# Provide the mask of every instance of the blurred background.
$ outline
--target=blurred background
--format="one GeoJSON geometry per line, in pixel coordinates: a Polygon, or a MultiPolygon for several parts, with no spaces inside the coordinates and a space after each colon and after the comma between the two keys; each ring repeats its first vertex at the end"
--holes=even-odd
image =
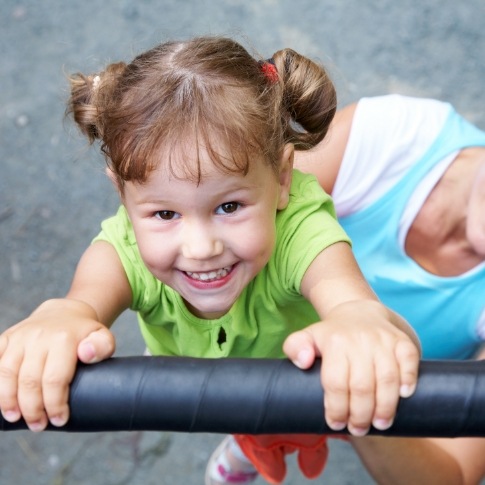
{"type": "MultiPolygon", "coordinates": [[[[96,150],[89,148],[70,120],[64,119],[68,72],[96,72],[108,62],[126,60],[162,41],[208,34],[229,35],[265,57],[286,46],[326,64],[337,87],[340,107],[363,96],[397,93],[448,100],[467,118],[485,130],[484,92],[485,66],[485,3],[481,0],[458,2],[451,0],[319,0],[138,0],[116,0],[68,2],[57,0],[0,1],[0,331],[24,318],[43,300],[65,294],[79,257],[99,228],[99,222],[114,211],[119,201],[103,173],[103,160],[96,150]]],[[[202,484],[206,461],[221,435],[142,432],[79,434],[4,432],[0,437],[0,484],[34,483],[39,485],[202,484]]],[[[330,459],[321,481],[329,485],[373,483],[346,442],[332,439],[330,459]]],[[[117,355],[141,354],[143,347],[134,315],[127,312],[114,327],[118,343],[117,355]]],[[[287,485],[310,483],[300,476],[294,461],[290,461],[287,485]]]]}

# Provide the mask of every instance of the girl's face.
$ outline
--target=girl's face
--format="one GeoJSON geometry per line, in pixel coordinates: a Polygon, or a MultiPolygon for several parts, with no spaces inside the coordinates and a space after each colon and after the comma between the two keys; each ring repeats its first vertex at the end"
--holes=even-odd
{"type": "Polygon", "coordinates": [[[218,318],[227,312],[248,284],[267,263],[275,245],[275,218],[277,210],[285,208],[288,202],[293,156],[293,146],[286,145],[282,159],[280,175],[276,175],[273,170],[261,161],[255,160],[247,175],[233,174],[224,174],[216,169],[206,155],[201,157],[203,176],[201,183],[179,180],[171,175],[162,162],[159,169],[151,173],[145,184],[126,182],[123,192],[123,201],[133,226],[140,253],[145,264],[155,277],[179,293],[192,313],[201,318],[213,319],[218,318]]]}
{"type": "Polygon", "coordinates": [[[485,161],[482,162],[477,171],[475,177],[472,187],[468,204],[467,221],[467,237],[475,251],[478,254],[485,258],[485,161]]]}

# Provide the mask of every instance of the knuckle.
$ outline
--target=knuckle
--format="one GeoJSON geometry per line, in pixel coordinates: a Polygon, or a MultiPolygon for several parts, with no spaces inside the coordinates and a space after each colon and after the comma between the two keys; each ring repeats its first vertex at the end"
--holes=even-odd
{"type": "Polygon", "coordinates": [[[51,336],[51,339],[55,341],[57,346],[58,345],[65,345],[71,342],[72,338],[72,336],[71,331],[70,333],[68,329],[59,329],[55,334],[51,336]]]}
{"type": "Polygon", "coordinates": [[[367,382],[365,382],[361,380],[355,380],[357,381],[352,381],[350,384],[350,392],[355,396],[360,397],[364,397],[374,393],[374,386],[367,382]]]}
{"type": "Polygon", "coordinates": [[[14,370],[9,367],[4,365],[0,365],[0,380],[10,380],[15,379],[17,378],[17,374],[14,370]]]}
{"type": "Polygon", "coordinates": [[[40,391],[41,387],[41,384],[38,379],[34,376],[29,374],[24,374],[26,375],[21,375],[19,378],[19,387],[29,391],[40,391]]]}
{"type": "Polygon", "coordinates": [[[332,376],[326,378],[323,384],[323,387],[326,393],[333,394],[343,395],[343,394],[347,395],[349,390],[347,384],[343,381],[332,376]]]}
{"type": "Polygon", "coordinates": [[[334,348],[341,352],[341,349],[346,347],[347,343],[347,340],[345,336],[339,333],[331,333],[330,335],[326,336],[327,342],[327,346],[330,348],[334,348]]]}
{"type": "Polygon", "coordinates": [[[378,385],[394,385],[398,383],[399,381],[399,373],[395,370],[390,368],[388,369],[384,369],[380,371],[377,377],[377,381],[378,385]]]}
{"type": "Polygon", "coordinates": [[[399,358],[403,359],[410,362],[417,362],[420,357],[420,353],[418,348],[411,342],[404,341],[399,342],[397,347],[396,352],[399,358]]]}
{"type": "Polygon", "coordinates": [[[68,384],[67,379],[62,375],[58,373],[47,373],[47,374],[43,376],[42,383],[43,386],[48,387],[62,387],[68,384]]]}

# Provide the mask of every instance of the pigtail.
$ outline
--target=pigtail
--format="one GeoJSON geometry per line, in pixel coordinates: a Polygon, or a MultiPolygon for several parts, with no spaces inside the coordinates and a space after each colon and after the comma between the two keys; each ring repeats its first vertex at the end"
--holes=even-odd
{"type": "Polygon", "coordinates": [[[107,106],[111,99],[119,77],[124,71],[126,67],[125,63],[116,63],[108,66],[102,73],[94,75],[85,75],[81,73],[74,74],[69,77],[70,89],[71,93],[67,103],[66,115],[71,115],[82,133],[88,138],[90,143],[103,138],[104,129],[103,114],[106,110],[107,106]]]}
{"type": "Polygon", "coordinates": [[[279,51],[270,59],[260,62],[238,43],[224,37],[201,37],[186,41],[163,43],[137,56],[127,65],[123,63],[111,64],[103,71],[94,75],[74,74],[70,79],[71,93],[65,114],[72,115],[80,130],[91,142],[100,141],[100,149],[121,188],[126,181],[145,182],[149,173],[157,167],[162,157],[172,175],[200,181],[202,176],[201,161],[196,153],[194,164],[193,147],[202,147],[217,167],[225,173],[247,173],[253,160],[261,158],[279,174],[281,153],[285,143],[293,143],[298,150],[308,150],[324,138],[336,109],[335,89],[325,70],[317,64],[289,49],[279,51]]]}
{"type": "Polygon", "coordinates": [[[285,137],[286,141],[294,143],[296,150],[305,150],[314,146],[323,139],[336,112],[337,101],[335,88],[325,69],[313,61],[299,54],[291,49],[285,49],[275,53],[273,57],[282,88],[282,107],[288,118],[285,137]]]}

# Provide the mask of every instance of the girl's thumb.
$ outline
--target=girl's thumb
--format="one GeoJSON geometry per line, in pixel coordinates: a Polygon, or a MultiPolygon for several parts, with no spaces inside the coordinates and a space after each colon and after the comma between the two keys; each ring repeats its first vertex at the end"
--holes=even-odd
{"type": "Polygon", "coordinates": [[[90,334],[78,344],[78,357],[81,362],[88,364],[95,363],[106,359],[112,356],[115,350],[115,343],[113,334],[107,329],[100,329],[90,334]]]}
{"type": "Polygon", "coordinates": [[[283,345],[283,349],[288,358],[298,367],[302,369],[307,369],[312,366],[316,356],[315,353],[314,343],[312,335],[308,330],[301,330],[288,336],[283,345]]]}

